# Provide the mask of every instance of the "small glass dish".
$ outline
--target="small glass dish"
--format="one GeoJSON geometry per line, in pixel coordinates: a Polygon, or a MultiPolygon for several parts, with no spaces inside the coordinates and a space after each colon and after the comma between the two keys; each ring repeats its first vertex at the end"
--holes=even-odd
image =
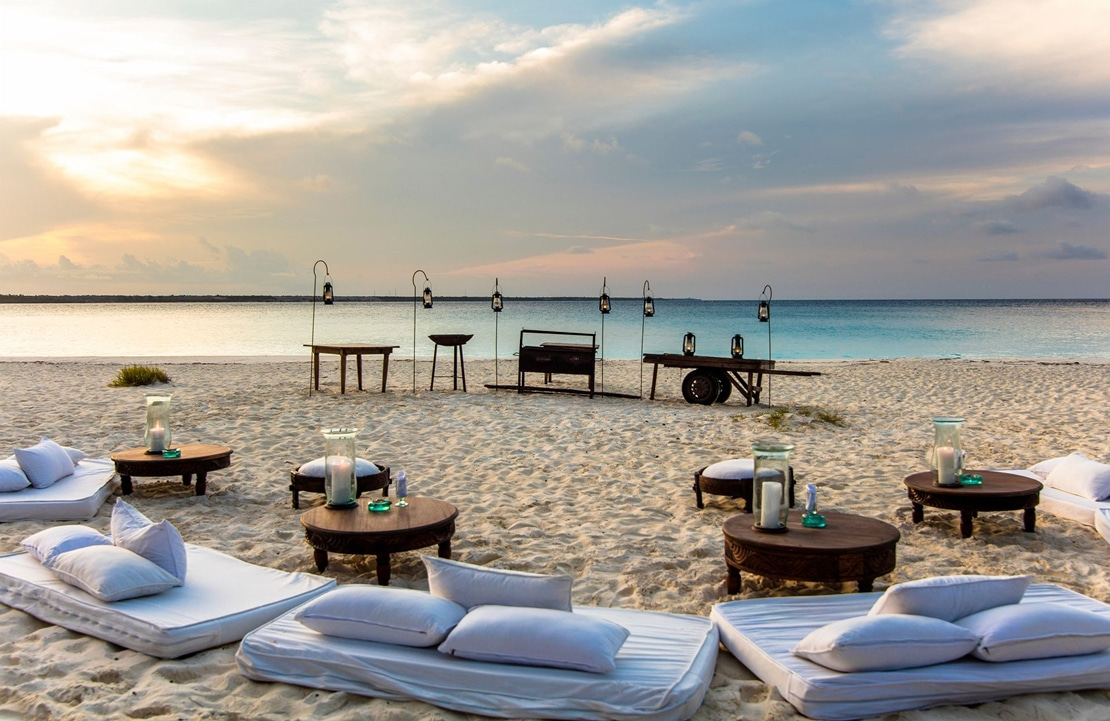
{"type": "Polygon", "coordinates": [[[981,475],[971,474],[961,474],[958,478],[960,485],[972,486],[973,485],[977,486],[983,484],[983,479],[981,475]]]}
{"type": "Polygon", "coordinates": [[[368,512],[385,512],[390,510],[392,503],[389,498],[378,498],[370,501],[367,505],[368,512]]]}
{"type": "Polygon", "coordinates": [[[171,459],[175,458],[179,458],[181,456],[181,452],[180,448],[171,448],[163,450],[161,454],[163,458],[171,459]]]}

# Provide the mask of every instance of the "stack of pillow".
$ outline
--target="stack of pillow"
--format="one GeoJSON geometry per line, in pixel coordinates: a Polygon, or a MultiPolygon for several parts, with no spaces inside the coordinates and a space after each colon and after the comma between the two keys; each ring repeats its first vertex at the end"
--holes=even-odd
{"type": "Polygon", "coordinates": [[[77,449],[62,446],[44,436],[39,443],[29,448],[14,449],[14,455],[0,461],[0,492],[15,492],[28,487],[45,488],[74,473],[75,465],[87,455],[77,449]]]}
{"type": "Polygon", "coordinates": [[[425,556],[430,592],[365,585],[351,585],[336,589],[302,606],[293,617],[303,625],[325,635],[413,647],[437,647],[440,652],[462,658],[488,662],[549,667],[607,674],[615,669],[615,656],[629,635],[627,628],[607,620],[573,613],[571,603],[572,576],[550,576],[488,568],[425,556]]]}
{"type": "Polygon", "coordinates": [[[60,526],[43,530],[24,539],[21,544],[26,551],[65,583],[76,587],[105,602],[110,602],[156,594],[184,583],[187,569],[186,547],[179,532],[166,520],[155,523],[121,499],[113,508],[110,537],[88,527],[77,525],[60,526]]]}
{"type": "Polygon", "coordinates": [[[1102,501],[1110,499],[1110,466],[1088,458],[1079,452],[1066,456],[1055,458],[1038,463],[1027,469],[1041,478],[1043,483],[1047,487],[1093,501],[1102,501]]]}
{"type": "Polygon", "coordinates": [[[1110,647],[1110,617],[1055,603],[1020,603],[1032,576],[945,576],[892,585],[876,602],[867,615],[840,620],[814,630],[791,650],[796,655],[836,671],[851,672],[899,670],[949,662],[968,655],[990,663],[1099,653],[1110,647]]]}

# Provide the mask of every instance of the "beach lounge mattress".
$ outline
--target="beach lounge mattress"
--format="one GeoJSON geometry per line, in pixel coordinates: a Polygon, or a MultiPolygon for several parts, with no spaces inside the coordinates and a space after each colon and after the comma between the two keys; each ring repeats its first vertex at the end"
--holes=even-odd
{"type": "Polygon", "coordinates": [[[241,639],[248,632],[335,586],[334,580],[308,574],[287,572],[253,565],[207,548],[186,544],[188,564],[186,583],[156,595],[108,603],[99,600],[62,581],[25,552],[0,556],[0,602],[50,623],[156,657],[174,658],[241,639]]]}
{"type": "Polygon", "coordinates": [[[500,717],[674,721],[690,718],[701,704],[713,675],[719,646],[717,631],[708,618],[634,610],[575,607],[574,612],[609,619],[631,631],[616,659],[616,671],[607,674],[470,661],[442,654],[434,648],[413,648],[322,635],[298,623],[289,613],[245,636],[236,657],[240,671],[249,678],[399,700],[414,699],[457,711],[500,717]]]}
{"type": "MultiPolygon", "coordinates": [[[[824,721],[856,719],[904,710],[950,705],[974,704],[1030,693],[1110,687],[1110,651],[1080,656],[991,663],[968,657],[950,663],[896,671],[846,673],[834,671],[790,654],[795,644],[816,628],[837,620],[866,614],[881,593],[865,593],[850,595],[752,599],[719,604],[710,612],[725,647],[764,682],[776,688],[783,698],[808,717],[824,721]]],[[[1055,585],[1035,584],[1025,594],[1022,603],[1052,602],[1110,615],[1109,605],[1055,585]]]]}
{"type": "Polygon", "coordinates": [[[51,520],[60,521],[85,520],[93,517],[107,498],[120,485],[111,459],[83,459],[76,465],[74,473],[45,488],[29,487],[19,491],[0,494],[0,522],[35,520],[51,520]]]}

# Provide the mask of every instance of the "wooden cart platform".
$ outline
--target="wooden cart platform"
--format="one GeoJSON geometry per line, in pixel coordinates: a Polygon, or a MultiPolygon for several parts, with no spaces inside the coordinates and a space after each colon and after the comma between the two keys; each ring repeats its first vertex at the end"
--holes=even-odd
{"type": "Polygon", "coordinates": [[[650,399],[654,400],[659,366],[694,369],[684,378],[682,386],[683,395],[687,402],[707,405],[717,402],[725,402],[730,396],[734,388],[743,396],[748,406],[758,403],[762,388],[764,375],[782,375],[813,376],[821,374],[814,371],[784,370],[776,369],[774,360],[702,356],[664,353],[660,354],[644,354],[642,362],[653,364],[650,399]]]}

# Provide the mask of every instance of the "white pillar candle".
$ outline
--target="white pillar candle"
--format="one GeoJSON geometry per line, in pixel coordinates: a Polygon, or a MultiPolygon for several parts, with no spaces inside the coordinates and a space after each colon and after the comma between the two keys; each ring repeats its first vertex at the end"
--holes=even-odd
{"type": "Polygon", "coordinates": [[[332,491],[332,497],[331,502],[335,505],[346,505],[354,500],[351,496],[351,481],[352,465],[349,459],[343,456],[334,456],[328,459],[332,491]]]}
{"type": "Polygon", "coordinates": [[[773,481],[763,481],[761,487],[761,510],[760,525],[764,528],[777,528],[779,524],[780,499],[782,494],[782,485],[773,481]]]}
{"type": "Polygon", "coordinates": [[[157,452],[161,452],[165,450],[165,428],[160,424],[156,424],[150,431],[151,447],[150,451],[157,452]]]}
{"type": "Polygon", "coordinates": [[[944,485],[950,485],[955,483],[955,450],[950,446],[941,446],[936,449],[937,471],[938,475],[937,482],[944,485]]]}

